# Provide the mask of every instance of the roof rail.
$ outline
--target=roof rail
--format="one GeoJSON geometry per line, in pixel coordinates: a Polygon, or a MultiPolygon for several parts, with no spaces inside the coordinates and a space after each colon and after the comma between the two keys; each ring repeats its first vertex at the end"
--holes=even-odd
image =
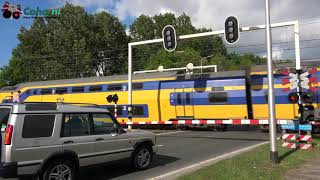
{"type": "Polygon", "coordinates": [[[73,105],[77,105],[82,106],[80,105],[87,106],[94,106],[100,108],[101,108],[101,106],[97,104],[89,103],[76,103],[60,102],[23,102],[19,104],[58,104],[73,105]]]}

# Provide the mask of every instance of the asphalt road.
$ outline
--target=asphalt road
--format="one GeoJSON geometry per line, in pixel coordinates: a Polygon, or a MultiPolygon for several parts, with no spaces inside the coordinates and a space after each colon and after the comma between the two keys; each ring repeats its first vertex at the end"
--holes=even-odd
{"type": "MultiPolygon", "coordinates": [[[[167,134],[162,134],[160,133],[157,139],[159,145],[163,145],[159,149],[159,153],[155,158],[151,168],[143,171],[136,172],[131,170],[128,160],[119,161],[114,163],[94,166],[85,168],[81,170],[81,174],[80,176],[81,180],[86,180],[90,179],[101,180],[111,179],[120,180],[134,179],[137,180],[146,179],[158,176],[208,159],[230,152],[268,140],[268,133],[262,133],[259,131],[250,130],[252,131],[228,131],[224,132],[202,131],[185,131],[177,133],[167,134]]],[[[167,133],[167,131],[161,133],[167,133]]]]}
{"type": "Polygon", "coordinates": [[[151,168],[143,171],[133,171],[130,166],[130,162],[128,159],[109,163],[103,164],[82,168],[80,171],[80,180],[105,180],[109,179],[120,180],[125,180],[130,179],[139,180],[151,178],[162,175],[169,172],[180,169],[187,166],[230,152],[256,144],[263,142],[269,139],[268,133],[263,133],[258,130],[251,128],[241,127],[228,128],[233,131],[218,132],[214,131],[185,131],[177,132],[177,130],[163,131],[158,131],[157,143],[160,145],[158,154],[155,157],[151,168]]]}

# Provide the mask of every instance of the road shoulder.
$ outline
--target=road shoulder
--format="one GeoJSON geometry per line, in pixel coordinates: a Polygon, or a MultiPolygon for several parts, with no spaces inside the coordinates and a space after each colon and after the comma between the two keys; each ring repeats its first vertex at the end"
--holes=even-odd
{"type": "Polygon", "coordinates": [[[247,152],[258,147],[268,143],[269,142],[261,142],[263,143],[256,144],[248,147],[242,148],[238,150],[221,155],[195,164],[191,165],[166,173],[162,175],[151,178],[149,179],[154,180],[172,180],[177,178],[181,176],[190,174],[204,167],[212,165],[220,161],[231,158],[242,153],[247,152]]]}

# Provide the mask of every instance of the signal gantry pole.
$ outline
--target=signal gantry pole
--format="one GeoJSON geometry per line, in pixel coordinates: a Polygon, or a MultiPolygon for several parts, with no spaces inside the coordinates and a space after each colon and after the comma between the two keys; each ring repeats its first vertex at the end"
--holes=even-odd
{"type": "Polygon", "coordinates": [[[268,99],[269,119],[269,124],[270,144],[270,158],[273,164],[275,164],[279,162],[278,157],[278,153],[276,147],[276,123],[275,102],[274,91],[273,72],[272,51],[272,39],[271,35],[270,14],[270,9],[269,4],[270,6],[269,0],[265,0],[265,7],[266,31],[267,51],[267,55],[268,75],[268,99]]]}

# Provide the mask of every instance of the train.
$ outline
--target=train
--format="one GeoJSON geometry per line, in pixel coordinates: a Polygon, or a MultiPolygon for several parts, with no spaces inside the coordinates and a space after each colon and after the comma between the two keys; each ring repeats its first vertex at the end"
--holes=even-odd
{"type": "MultiPolygon", "coordinates": [[[[203,120],[232,119],[268,119],[268,92],[267,77],[264,65],[264,70],[260,71],[249,68],[237,71],[227,71],[198,73],[160,72],[140,74],[133,75],[132,94],[132,104],[133,122],[140,122],[203,119],[203,120]]],[[[23,83],[10,87],[5,87],[0,90],[0,99],[3,104],[12,100],[12,93],[19,93],[20,102],[46,102],[81,103],[95,104],[114,112],[115,104],[106,100],[106,96],[117,94],[119,98],[117,105],[117,120],[120,122],[128,122],[128,86],[127,75],[117,75],[115,76],[95,77],[31,82],[23,83]]],[[[276,117],[279,119],[298,119],[298,104],[290,102],[289,94],[297,90],[283,91],[284,88],[288,88],[291,85],[283,85],[281,80],[287,76],[280,75],[280,71],[284,69],[292,71],[294,67],[284,67],[274,71],[274,80],[276,111],[276,117]]],[[[319,108],[319,89],[315,92],[312,92],[313,100],[310,104],[314,108],[319,108]]],[[[312,75],[320,78],[320,72],[316,72],[312,75]]],[[[309,115],[307,120],[315,120],[309,115]]]]}

